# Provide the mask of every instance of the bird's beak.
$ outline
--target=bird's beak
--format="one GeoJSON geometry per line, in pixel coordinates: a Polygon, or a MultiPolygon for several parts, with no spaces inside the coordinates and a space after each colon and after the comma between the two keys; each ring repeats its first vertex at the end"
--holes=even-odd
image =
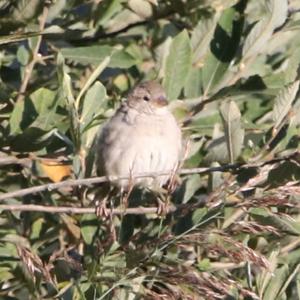
{"type": "Polygon", "coordinates": [[[167,106],[168,104],[168,102],[165,96],[163,95],[160,96],[152,101],[154,102],[156,106],[161,107],[167,106]]]}

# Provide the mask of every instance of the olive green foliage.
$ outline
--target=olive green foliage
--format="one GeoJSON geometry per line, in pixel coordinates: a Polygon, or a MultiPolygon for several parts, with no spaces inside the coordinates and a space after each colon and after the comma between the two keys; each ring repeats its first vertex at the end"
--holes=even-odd
{"type": "MultiPolygon", "coordinates": [[[[0,60],[1,64],[0,75],[0,197],[6,193],[59,180],[65,180],[63,176],[79,179],[95,176],[93,165],[95,154],[94,141],[97,133],[132,87],[140,81],[156,79],[162,83],[170,101],[170,107],[181,125],[187,146],[184,168],[224,166],[202,173],[181,175],[181,181],[170,199],[180,209],[163,217],[154,214],[114,216],[112,220],[99,219],[93,214],[68,214],[10,210],[12,205],[31,204],[45,206],[94,207],[93,199],[100,185],[68,187],[18,197],[5,197],[0,204],[0,289],[3,299],[168,299],[300,299],[300,233],[299,188],[300,172],[298,152],[300,136],[299,70],[300,58],[300,5],[298,0],[98,0],[14,1],[2,0],[0,4],[0,60]]],[[[155,207],[155,194],[136,189],[129,198],[129,207],[146,206],[155,207]]],[[[119,206],[120,194],[112,198],[113,206],[119,206]]]]}

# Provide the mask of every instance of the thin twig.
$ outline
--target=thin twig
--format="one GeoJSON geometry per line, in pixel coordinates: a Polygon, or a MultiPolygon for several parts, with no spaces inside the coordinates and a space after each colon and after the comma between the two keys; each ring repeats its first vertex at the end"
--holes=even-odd
{"type": "MultiPolygon", "coordinates": [[[[76,186],[88,186],[92,185],[106,182],[110,181],[112,182],[129,179],[128,177],[112,177],[108,178],[105,176],[100,177],[95,177],[83,179],[71,179],[63,181],[56,183],[52,183],[36,186],[2,194],[0,197],[0,201],[10,198],[21,197],[31,194],[35,194],[46,190],[50,191],[55,190],[61,188],[76,186]]],[[[182,169],[179,173],[184,175],[193,174],[198,174],[217,171],[223,171],[231,169],[234,165],[227,165],[223,167],[204,168],[182,169]]],[[[154,178],[158,176],[168,175],[172,172],[171,170],[167,172],[153,173],[141,173],[133,177],[138,178],[152,177],[154,178]]]]}
{"type": "Polygon", "coordinates": [[[22,158],[20,159],[14,156],[2,156],[0,153],[0,166],[13,165],[20,165],[25,167],[29,166],[32,160],[27,158],[22,158]]]}
{"type": "Polygon", "coordinates": [[[23,166],[28,167],[32,164],[33,161],[43,162],[45,163],[49,162],[53,162],[58,164],[63,163],[70,163],[71,161],[66,158],[63,154],[56,153],[56,157],[51,157],[37,156],[33,153],[28,154],[27,157],[21,158],[16,157],[18,156],[8,155],[5,153],[0,151],[0,168],[1,166],[14,165],[19,165],[23,166]]]}
{"type": "MultiPolygon", "coordinates": [[[[112,177],[108,178],[105,176],[102,177],[95,177],[83,179],[71,179],[63,181],[56,183],[50,183],[23,189],[11,192],[5,193],[0,196],[0,201],[5,199],[18,197],[22,197],[26,195],[33,194],[48,190],[49,191],[55,190],[61,188],[76,186],[88,186],[100,183],[109,182],[117,182],[115,181],[131,179],[127,177],[112,177]]],[[[183,169],[177,172],[182,175],[200,174],[214,172],[221,172],[233,170],[237,170],[241,168],[247,168],[251,167],[254,168],[261,167],[268,164],[278,163],[279,162],[284,161],[295,158],[299,155],[299,151],[296,151],[291,154],[287,156],[273,159],[264,162],[245,164],[235,163],[237,164],[229,164],[222,166],[218,167],[204,168],[199,168],[183,169]]],[[[167,172],[151,173],[146,173],[136,174],[134,178],[156,177],[171,174],[172,170],[167,172]]]]}
{"type": "MultiPolygon", "coordinates": [[[[22,211],[34,212],[57,213],[81,214],[95,214],[95,207],[88,207],[82,208],[82,207],[52,206],[35,205],[33,204],[11,205],[0,205],[0,211],[22,211]]],[[[134,208],[128,208],[125,210],[121,208],[115,208],[110,212],[114,215],[120,215],[131,214],[140,215],[149,214],[153,214],[157,213],[157,207],[138,207],[134,208]]],[[[178,209],[177,208],[172,207],[167,211],[171,213],[178,209]]]]}
{"type": "MultiPolygon", "coordinates": [[[[20,87],[18,96],[16,101],[19,102],[23,100],[25,96],[25,92],[27,88],[33,70],[36,63],[40,58],[39,57],[39,51],[42,39],[42,35],[38,35],[37,38],[37,42],[32,54],[32,58],[30,62],[25,68],[24,74],[24,78],[20,87]]],[[[43,12],[39,20],[39,30],[41,33],[44,29],[49,9],[47,5],[45,5],[43,9],[43,12]]]]}

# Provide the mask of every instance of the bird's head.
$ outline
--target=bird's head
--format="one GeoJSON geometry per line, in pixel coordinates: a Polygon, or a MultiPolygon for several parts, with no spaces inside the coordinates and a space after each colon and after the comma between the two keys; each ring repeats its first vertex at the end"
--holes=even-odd
{"type": "Polygon", "coordinates": [[[136,86],[128,95],[127,101],[129,106],[141,112],[145,112],[154,113],[159,111],[164,110],[168,103],[165,92],[161,85],[157,82],[153,81],[147,81],[136,86]]]}

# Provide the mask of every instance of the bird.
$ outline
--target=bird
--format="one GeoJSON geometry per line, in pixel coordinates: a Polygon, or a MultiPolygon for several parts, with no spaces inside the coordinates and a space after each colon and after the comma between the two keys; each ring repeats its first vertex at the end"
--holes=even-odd
{"type": "Polygon", "coordinates": [[[182,154],[182,135],[180,127],[175,118],[169,109],[166,94],[162,86],[156,81],[147,81],[139,84],[130,91],[126,99],[117,110],[110,120],[105,124],[100,132],[96,146],[96,167],[98,176],[107,176],[108,180],[111,178],[122,178],[124,179],[114,180],[110,183],[122,191],[127,191],[136,186],[140,186],[153,190],[163,187],[172,177],[176,171],[180,163],[182,154]],[[162,175],[142,177],[135,178],[135,176],[143,173],[165,173],[162,175]]]}

